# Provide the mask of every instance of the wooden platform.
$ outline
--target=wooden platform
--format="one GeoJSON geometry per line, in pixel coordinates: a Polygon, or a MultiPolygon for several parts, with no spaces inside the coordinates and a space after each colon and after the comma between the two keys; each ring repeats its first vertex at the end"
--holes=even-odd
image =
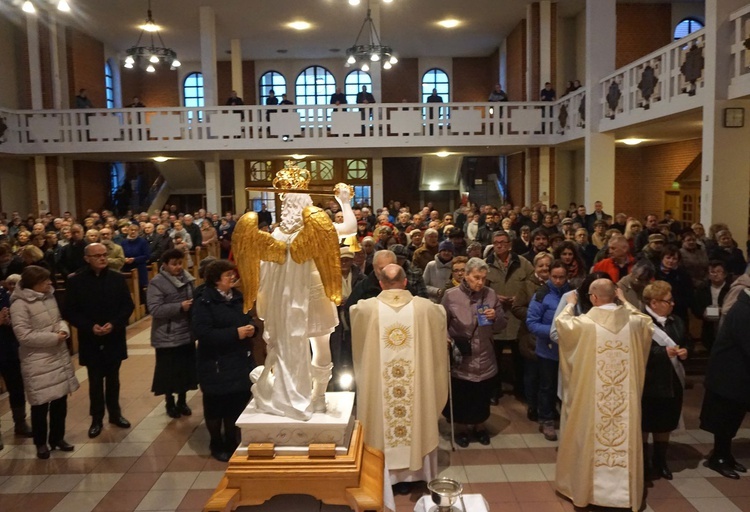
{"type": "MultiPolygon", "coordinates": [[[[322,456],[304,455],[285,455],[249,456],[235,455],[231,458],[225,476],[204,508],[204,512],[228,512],[245,505],[259,505],[277,495],[290,494],[308,494],[327,504],[348,506],[356,512],[383,511],[384,455],[379,451],[364,445],[362,425],[357,421],[354,427],[348,451],[345,455],[327,456],[325,450],[317,452],[322,456]]],[[[254,453],[263,453],[262,449],[254,453]]],[[[254,452],[251,445],[249,452],[254,452]]]]}

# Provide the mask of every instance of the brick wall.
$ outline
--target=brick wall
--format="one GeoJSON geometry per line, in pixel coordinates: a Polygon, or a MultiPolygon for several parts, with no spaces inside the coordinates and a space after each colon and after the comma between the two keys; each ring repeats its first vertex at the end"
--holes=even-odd
{"type": "Polygon", "coordinates": [[[399,103],[404,99],[409,102],[417,102],[421,101],[418,95],[420,80],[418,68],[418,59],[414,58],[401,59],[392,69],[383,71],[381,75],[382,89],[382,103],[399,103]]]}
{"type": "Polygon", "coordinates": [[[661,215],[664,209],[664,192],[670,190],[673,182],[701,151],[702,139],[695,139],[666,144],[631,148],[617,148],[615,156],[616,177],[615,182],[615,212],[624,212],[629,215],[642,218],[651,213],[661,215]]]}
{"type": "Polygon", "coordinates": [[[486,101],[497,80],[497,73],[493,74],[497,67],[492,65],[492,56],[488,57],[470,58],[453,58],[453,88],[451,101],[460,102],[475,102],[486,101]]]}
{"type": "Polygon", "coordinates": [[[100,211],[108,206],[109,188],[109,172],[108,163],[90,161],[76,160],[73,162],[75,185],[76,211],[82,214],[88,209],[92,209],[96,211],[100,211]]]}
{"type": "MultiPolygon", "coordinates": [[[[540,67],[541,63],[540,54],[540,5],[537,1],[531,4],[530,18],[528,30],[530,30],[530,43],[531,47],[527,49],[531,56],[531,69],[529,70],[530,88],[533,97],[529,100],[538,100],[538,92],[542,87],[540,75],[540,67]]],[[[532,198],[536,197],[532,190],[532,198]]]]}
{"type": "Polygon", "coordinates": [[[641,3],[635,4],[617,3],[617,24],[616,69],[624,66],[672,42],[673,34],[671,23],[671,5],[667,3],[661,4],[645,4],[641,3]]]}
{"type": "MultiPolygon", "coordinates": [[[[383,198],[386,203],[391,200],[400,200],[403,206],[409,204],[412,212],[416,213],[420,205],[420,190],[419,192],[421,158],[417,157],[398,157],[396,158],[383,158],[383,198]]],[[[402,63],[400,60],[398,65],[391,70],[392,71],[402,63]]],[[[375,205],[377,208],[381,205],[375,205]]]]}
{"type": "Polygon", "coordinates": [[[148,107],[175,107],[181,105],[180,101],[178,72],[160,64],[152,74],[137,66],[132,69],[121,69],[121,76],[122,100],[124,106],[129,105],[135,95],[148,107]]]}
{"type": "Polygon", "coordinates": [[[525,181],[524,177],[525,157],[524,152],[508,155],[507,160],[508,182],[508,200],[515,205],[523,205],[524,201],[524,193],[525,181]]]}
{"type": "Polygon", "coordinates": [[[74,99],[80,89],[85,88],[91,101],[96,108],[106,108],[106,101],[104,67],[105,60],[103,43],[72,27],[67,27],[67,52],[69,83],[68,93],[71,99],[71,105],[74,106],[74,99]]]}
{"type": "MultiPolygon", "coordinates": [[[[255,82],[255,65],[254,61],[242,61],[243,87],[243,91],[238,91],[238,95],[243,99],[244,104],[249,105],[256,104],[257,92],[257,86],[255,82]]],[[[217,76],[218,96],[219,104],[224,104],[231,94],[232,86],[231,61],[219,61],[217,64],[217,76]]]]}
{"type": "Polygon", "coordinates": [[[556,185],[555,180],[557,172],[556,169],[556,159],[555,148],[549,148],[549,169],[550,167],[549,176],[549,199],[548,201],[550,205],[555,203],[556,193],[556,185]]]}
{"type": "Polygon", "coordinates": [[[509,97],[510,101],[526,101],[526,20],[521,20],[512,32],[507,36],[507,78],[506,91],[509,97]]]}

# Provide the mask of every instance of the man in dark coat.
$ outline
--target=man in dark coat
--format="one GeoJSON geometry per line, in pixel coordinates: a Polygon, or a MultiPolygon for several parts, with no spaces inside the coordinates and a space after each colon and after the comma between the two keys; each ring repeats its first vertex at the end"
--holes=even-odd
{"type": "Polygon", "coordinates": [[[89,383],[90,413],[93,421],[88,432],[89,438],[95,438],[101,433],[105,402],[110,423],[122,428],[129,428],[130,424],[122,415],[119,403],[119,372],[121,361],[127,358],[126,327],[134,306],[125,278],[121,274],[108,269],[106,256],[107,250],[102,244],[94,243],[87,246],[85,250],[86,266],[69,279],[67,283],[65,317],[78,331],[80,352],[79,357],[80,364],[87,367],[89,383]]]}
{"type": "Polygon", "coordinates": [[[61,249],[58,267],[63,279],[67,279],[69,274],[73,274],[81,268],[85,266],[84,255],[84,250],[86,243],[83,237],[84,233],[83,227],[79,224],[73,224],[70,230],[71,238],[68,244],[61,249]]]}
{"type": "Polygon", "coordinates": [[[201,231],[199,225],[195,223],[192,215],[187,214],[183,218],[183,226],[190,236],[193,244],[193,248],[201,247],[202,243],[202,236],[201,231]]]}

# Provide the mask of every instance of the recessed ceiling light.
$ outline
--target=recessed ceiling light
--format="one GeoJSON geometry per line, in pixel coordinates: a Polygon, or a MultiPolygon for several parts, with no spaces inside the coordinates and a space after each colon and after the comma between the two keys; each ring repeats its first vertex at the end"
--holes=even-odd
{"type": "Polygon", "coordinates": [[[455,19],[446,19],[438,22],[438,26],[439,25],[445,28],[454,28],[460,25],[460,21],[455,19]]]}
{"type": "Polygon", "coordinates": [[[155,162],[162,163],[168,161],[169,159],[168,157],[160,156],[156,156],[158,157],[153,157],[153,159],[155,162]]]}
{"type": "Polygon", "coordinates": [[[297,160],[303,160],[305,159],[307,155],[299,154],[292,154],[291,157],[292,159],[297,160]]]}
{"type": "Polygon", "coordinates": [[[644,142],[644,139],[632,138],[625,138],[627,139],[622,139],[620,142],[630,146],[634,146],[644,142]]]}
{"type": "Polygon", "coordinates": [[[287,26],[296,30],[300,31],[309,29],[312,25],[308,22],[302,21],[295,21],[294,22],[290,22],[287,26]]]}
{"type": "Polygon", "coordinates": [[[286,49],[276,49],[277,53],[281,54],[285,54],[289,51],[286,49]]]}
{"type": "Polygon", "coordinates": [[[449,152],[445,151],[441,151],[436,153],[436,156],[443,158],[447,157],[451,154],[449,152]]]}
{"type": "Polygon", "coordinates": [[[360,0],[348,0],[348,3],[353,6],[359,5],[360,4],[360,0]]]}
{"type": "Polygon", "coordinates": [[[333,48],[329,49],[329,52],[333,53],[337,53],[341,51],[341,49],[339,48],[333,48]]]}
{"type": "Polygon", "coordinates": [[[429,185],[429,190],[432,191],[436,191],[440,189],[440,183],[436,182],[431,182],[429,185]]]}

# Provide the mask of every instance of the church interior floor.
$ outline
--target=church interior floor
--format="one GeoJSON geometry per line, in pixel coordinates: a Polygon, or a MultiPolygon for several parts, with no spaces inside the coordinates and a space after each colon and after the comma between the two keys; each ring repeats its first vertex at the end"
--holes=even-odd
{"type": "MultiPolygon", "coordinates": [[[[66,439],[76,447],[70,454],[54,450],[49,460],[37,460],[32,440],[15,437],[7,396],[0,397],[0,428],[5,447],[0,453],[0,512],[55,512],[200,511],[223,475],[226,465],[208,456],[208,434],[203,424],[200,392],[188,394],[193,416],[173,420],[166,415],[162,400],[150,392],[155,356],[149,344],[150,320],[146,319],[128,328],[129,357],[121,369],[121,403],[124,415],[134,426],[126,431],[105,423],[101,436],[89,440],[88,387],[85,368],[76,368],[81,388],[69,398],[66,439]]],[[[552,484],[555,472],[556,443],[546,441],[536,426],[525,418],[525,406],[508,393],[493,410],[490,425],[492,437],[489,447],[473,443],[468,448],[450,452],[447,424],[441,423],[442,436],[439,454],[440,474],[462,481],[466,493],[482,493],[493,512],[551,512],[580,510],[554,493],[552,484]]],[[[738,481],[726,479],[701,465],[712,446],[712,436],[698,429],[698,418],[703,392],[702,377],[691,377],[692,388],[685,392],[684,418],[686,429],[673,434],[669,455],[674,481],[659,480],[647,488],[646,512],[750,512],[750,478],[746,474],[738,481]]],[[[350,510],[346,507],[322,505],[310,497],[282,496],[257,507],[241,507],[242,511],[339,512],[350,510]]],[[[734,443],[735,457],[750,467],[750,416],[734,443]]],[[[396,497],[397,512],[410,512],[426,489],[423,485],[409,495],[396,497]]]]}

